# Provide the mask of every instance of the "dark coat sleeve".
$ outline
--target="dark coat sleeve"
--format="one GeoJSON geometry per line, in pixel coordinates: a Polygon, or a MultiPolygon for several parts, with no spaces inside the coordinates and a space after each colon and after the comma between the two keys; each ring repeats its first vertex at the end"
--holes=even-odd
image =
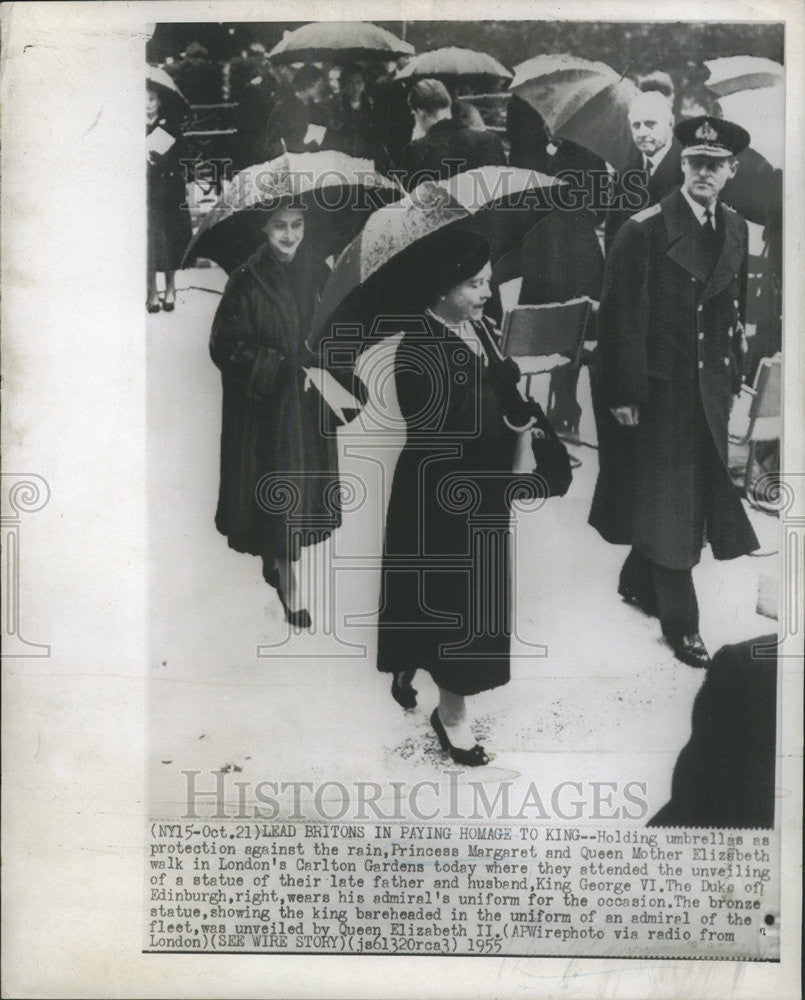
{"type": "Polygon", "coordinates": [[[289,365],[279,345],[272,346],[270,340],[258,329],[256,296],[250,287],[253,281],[246,272],[238,271],[233,276],[227,286],[214,318],[210,343],[210,353],[213,361],[227,379],[239,383],[247,397],[261,404],[267,403],[278,376],[287,370],[289,365]]]}
{"type": "Polygon", "coordinates": [[[605,269],[603,290],[598,320],[598,334],[601,369],[603,402],[609,407],[633,405],[643,403],[647,397],[646,346],[648,311],[648,272],[649,242],[645,226],[628,219],[616,237],[605,269]]]}

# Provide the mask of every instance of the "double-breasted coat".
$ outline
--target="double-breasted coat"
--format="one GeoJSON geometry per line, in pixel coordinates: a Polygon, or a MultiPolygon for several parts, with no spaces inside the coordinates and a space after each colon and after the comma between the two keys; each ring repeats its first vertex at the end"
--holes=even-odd
{"type": "MultiPolygon", "coordinates": [[[[395,354],[395,382],[400,410],[406,424],[406,442],[396,466],[386,520],[378,632],[378,669],[387,673],[425,668],[440,687],[457,694],[469,695],[507,683],[510,675],[509,654],[511,629],[509,500],[514,478],[512,471],[517,435],[505,422],[487,365],[453,332],[431,317],[404,335],[395,354]]],[[[493,335],[488,321],[480,334],[493,335]]]]}
{"type": "Polygon", "coordinates": [[[599,385],[604,407],[640,406],[638,427],[620,427],[607,408],[599,425],[600,468],[589,521],[609,543],[631,544],[658,565],[685,570],[697,564],[705,538],[718,559],[734,558],[758,548],[757,540],[728,472],[728,422],[733,396],[740,390],[742,354],[740,329],[746,292],[747,225],[732,209],[717,206],[718,242],[711,242],[679,189],[657,204],[625,222],[613,245],[606,269],[599,319],[599,385]]]}
{"type": "Polygon", "coordinates": [[[336,438],[325,423],[321,396],[307,384],[303,365],[309,364],[304,348],[318,294],[329,272],[327,266],[302,244],[290,264],[277,261],[267,244],[231,275],[214,319],[210,343],[211,357],[222,373],[223,393],[220,481],[216,525],[234,550],[261,556],[268,571],[276,557],[298,558],[300,546],[325,539],[340,523],[336,438]]]}

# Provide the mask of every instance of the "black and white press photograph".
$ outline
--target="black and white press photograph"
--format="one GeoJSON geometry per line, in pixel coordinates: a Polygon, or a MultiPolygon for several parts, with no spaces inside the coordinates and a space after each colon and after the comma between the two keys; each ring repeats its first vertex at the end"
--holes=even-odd
{"type": "Polygon", "coordinates": [[[805,496],[801,435],[801,12],[786,0],[667,5],[419,4],[234,3],[19,4],[4,16],[3,246],[4,426],[3,512],[5,804],[25,804],[6,817],[4,994],[21,996],[510,997],[796,997],[800,893],[803,531],[805,496]],[[22,961],[38,920],[56,926],[52,961],[22,961]]]}

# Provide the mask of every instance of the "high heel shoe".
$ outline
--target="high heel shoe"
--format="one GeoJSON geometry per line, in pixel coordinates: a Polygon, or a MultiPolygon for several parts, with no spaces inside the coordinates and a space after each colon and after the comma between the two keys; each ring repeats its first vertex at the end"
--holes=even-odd
{"type": "Polygon", "coordinates": [[[399,678],[407,675],[405,674],[410,672],[393,674],[391,693],[396,702],[405,710],[410,710],[416,707],[417,703],[417,690],[412,687],[410,680],[404,683],[400,683],[399,678]]]}
{"type": "Polygon", "coordinates": [[[286,602],[278,573],[277,578],[276,591],[283,608],[286,620],[292,627],[302,629],[310,628],[312,624],[312,620],[309,611],[305,608],[297,610],[292,610],[286,602]]]}
{"type": "Polygon", "coordinates": [[[448,753],[454,762],[468,766],[481,766],[487,764],[490,759],[482,745],[476,743],[471,749],[465,749],[453,746],[441,721],[438,714],[438,708],[435,708],[430,718],[431,724],[439,740],[442,750],[448,753]]]}

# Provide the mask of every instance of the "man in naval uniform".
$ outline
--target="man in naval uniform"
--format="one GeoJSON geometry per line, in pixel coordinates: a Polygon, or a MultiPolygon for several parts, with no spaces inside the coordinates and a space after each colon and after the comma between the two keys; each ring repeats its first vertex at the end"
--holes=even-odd
{"type": "Polygon", "coordinates": [[[709,656],[699,633],[698,605],[691,572],[708,540],[717,559],[732,559],[758,548],[757,540],[727,470],[728,419],[733,398],[740,388],[742,364],[742,329],[747,270],[747,224],[737,213],[719,203],[719,192],[736,171],[735,155],[748,146],[750,136],[739,126],[709,115],[680,122],[674,131],[682,147],[683,186],[622,224],[607,263],[599,319],[602,393],[613,427],[603,451],[589,522],[611,543],[633,546],[621,572],[619,594],[660,619],[662,631],[678,659],[693,666],[708,666],[709,656]]]}

